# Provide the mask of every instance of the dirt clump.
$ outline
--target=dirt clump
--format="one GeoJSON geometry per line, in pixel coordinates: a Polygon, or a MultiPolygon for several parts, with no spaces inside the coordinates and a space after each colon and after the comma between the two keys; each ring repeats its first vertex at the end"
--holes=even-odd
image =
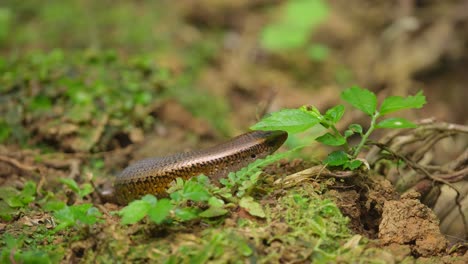
{"type": "Polygon", "coordinates": [[[426,257],[444,253],[448,245],[448,241],[441,233],[439,227],[439,221],[433,211],[419,201],[419,193],[412,191],[402,195],[400,200],[394,200],[386,201],[383,208],[382,219],[379,228],[379,232],[378,236],[382,244],[388,246],[393,244],[404,245],[409,245],[413,255],[426,257]]]}

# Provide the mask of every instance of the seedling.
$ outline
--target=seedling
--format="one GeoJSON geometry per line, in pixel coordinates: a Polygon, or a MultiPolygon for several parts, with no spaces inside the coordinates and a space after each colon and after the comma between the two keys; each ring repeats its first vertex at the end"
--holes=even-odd
{"type": "Polygon", "coordinates": [[[345,108],[343,105],[338,105],[327,110],[325,114],[321,114],[319,110],[312,106],[306,106],[296,109],[286,109],[273,113],[250,128],[260,130],[283,130],[289,133],[296,133],[305,131],[315,126],[320,125],[327,129],[328,132],[316,138],[317,141],[330,146],[342,146],[344,149],[331,152],[323,162],[329,166],[339,166],[345,169],[356,169],[362,165],[362,161],[356,159],[367,142],[369,137],[375,129],[384,128],[413,128],[417,126],[407,119],[401,118],[390,118],[379,121],[380,118],[390,113],[404,109],[421,108],[426,102],[425,96],[420,91],[414,96],[403,97],[397,96],[390,96],[383,101],[379,108],[377,108],[377,98],[375,94],[368,90],[357,87],[352,87],[345,90],[341,93],[341,98],[370,117],[371,119],[369,127],[365,134],[361,125],[357,124],[351,124],[343,134],[335,126],[341,119],[344,114],[345,108]],[[355,146],[348,145],[348,138],[355,134],[359,135],[361,138],[360,142],[355,146]]]}

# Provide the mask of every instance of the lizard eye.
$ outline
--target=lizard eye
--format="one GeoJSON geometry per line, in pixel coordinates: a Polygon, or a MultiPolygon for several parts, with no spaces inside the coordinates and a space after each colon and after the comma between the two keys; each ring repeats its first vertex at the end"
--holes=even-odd
{"type": "Polygon", "coordinates": [[[256,154],[251,154],[251,158],[254,159],[256,158],[256,154]]]}

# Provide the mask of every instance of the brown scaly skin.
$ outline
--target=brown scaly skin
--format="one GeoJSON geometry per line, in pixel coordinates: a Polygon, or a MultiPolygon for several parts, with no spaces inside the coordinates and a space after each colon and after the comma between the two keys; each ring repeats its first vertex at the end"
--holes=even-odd
{"type": "Polygon", "coordinates": [[[157,196],[163,196],[167,195],[166,190],[171,182],[180,177],[186,180],[194,176],[204,174],[216,182],[222,177],[226,176],[229,172],[238,170],[255,160],[259,158],[263,158],[277,150],[284,142],[287,138],[287,133],[283,131],[252,131],[236,137],[226,142],[206,149],[183,153],[174,154],[169,156],[163,157],[150,158],[135,162],[122,171],[116,178],[114,184],[115,189],[113,195],[116,201],[120,204],[125,204],[132,200],[139,198],[146,194],[153,194],[157,196]]]}

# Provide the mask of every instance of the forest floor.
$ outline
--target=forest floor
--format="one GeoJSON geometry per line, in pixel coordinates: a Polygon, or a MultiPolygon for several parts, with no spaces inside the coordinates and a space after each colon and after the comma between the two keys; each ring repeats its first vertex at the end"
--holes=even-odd
{"type": "MultiPolygon", "coordinates": [[[[121,1],[111,7],[101,3],[77,1],[52,1],[47,5],[9,1],[0,5],[0,216],[0,263],[50,262],[79,263],[205,263],[248,262],[257,263],[468,263],[466,217],[468,211],[466,102],[468,77],[468,17],[466,1],[414,1],[372,4],[368,1],[324,1],[326,18],[301,45],[290,50],[269,50],[260,44],[265,27],[275,24],[290,1],[158,1],[121,1]],[[146,218],[136,224],[124,225],[118,212],[122,206],[103,201],[98,192],[112,185],[115,175],[132,162],[140,159],[207,147],[244,132],[264,115],[281,109],[312,105],[323,112],[340,103],[340,91],[357,84],[376,93],[380,102],[386,97],[413,95],[422,89],[429,103],[420,110],[403,112],[406,118],[420,122],[420,128],[392,133],[377,132],[371,140],[383,143],[398,154],[391,157],[374,145],[359,157],[366,159],[371,167],[349,177],[317,176],[306,169],[316,168],[331,149],[312,142],[322,131],[291,135],[280,152],[305,144],[310,145],[295,155],[265,167],[251,196],[263,207],[264,216],[254,216],[237,203],[223,216],[157,224],[146,218]]],[[[366,128],[369,122],[364,115],[349,110],[337,128],[344,130],[349,124],[358,123],[366,128]]]]}

